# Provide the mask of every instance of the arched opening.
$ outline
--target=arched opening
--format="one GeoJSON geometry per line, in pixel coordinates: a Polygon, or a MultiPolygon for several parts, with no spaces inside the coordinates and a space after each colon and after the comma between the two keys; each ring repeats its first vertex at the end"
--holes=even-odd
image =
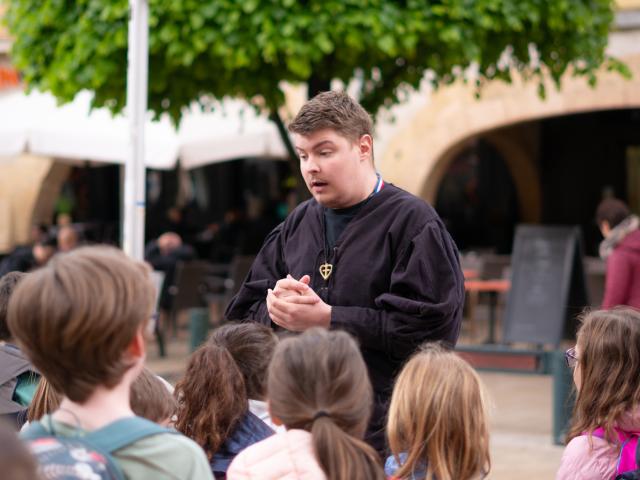
{"type": "Polygon", "coordinates": [[[431,198],[461,250],[488,250],[498,253],[510,253],[513,230],[518,222],[552,225],[577,225],[581,227],[586,255],[597,256],[601,235],[594,221],[594,211],[605,196],[614,196],[628,203],[634,212],[640,212],[640,109],[616,109],[558,116],[521,123],[481,133],[455,145],[437,160],[423,192],[424,198],[431,198]]]}
{"type": "Polygon", "coordinates": [[[435,206],[459,248],[465,250],[489,249],[501,253],[510,253],[515,224],[520,221],[517,193],[515,185],[502,155],[493,145],[483,138],[468,141],[463,150],[454,157],[439,185],[435,206]]]}

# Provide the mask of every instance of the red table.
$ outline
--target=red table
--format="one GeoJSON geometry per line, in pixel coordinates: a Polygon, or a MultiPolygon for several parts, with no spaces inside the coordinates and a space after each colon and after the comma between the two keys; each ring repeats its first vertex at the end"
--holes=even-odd
{"type": "Polygon", "coordinates": [[[495,336],[495,310],[498,294],[507,292],[511,289],[511,284],[510,280],[500,279],[492,279],[486,280],[474,279],[465,280],[465,291],[470,292],[485,293],[489,293],[489,336],[485,343],[493,344],[496,343],[495,336]]]}

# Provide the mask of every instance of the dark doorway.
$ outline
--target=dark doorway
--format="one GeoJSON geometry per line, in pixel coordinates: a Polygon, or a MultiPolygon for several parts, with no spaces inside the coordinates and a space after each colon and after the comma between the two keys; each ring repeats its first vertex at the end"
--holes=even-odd
{"type": "Polygon", "coordinates": [[[630,153],[634,147],[640,146],[640,109],[595,112],[552,118],[541,121],[540,152],[539,166],[542,196],[542,223],[547,224],[581,225],[587,255],[597,256],[599,243],[602,238],[594,220],[594,215],[598,204],[604,196],[613,196],[629,203],[634,186],[629,184],[628,177],[632,168],[630,153]]]}
{"type": "Polygon", "coordinates": [[[62,216],[66,216],[77,226],[85,241],[92,243],[106,243],[115,244],[119,243],[120,217],[120,167],[116,165],[108,165],[92,166],[87,165],[72,168],[68,178],[64,183],[54,209],[54,225],[62,216]]]}
{"type": "Polygon", "coordinates": [[[452,161],[439,187],[435,207],[458,246],[462,250],[480,249],[492,251],[499,254],[511,252],[514,228],[519,219],[517,194],[512,178],[500,153],[488,141],[481,139],[475,139],[452,161]]]}

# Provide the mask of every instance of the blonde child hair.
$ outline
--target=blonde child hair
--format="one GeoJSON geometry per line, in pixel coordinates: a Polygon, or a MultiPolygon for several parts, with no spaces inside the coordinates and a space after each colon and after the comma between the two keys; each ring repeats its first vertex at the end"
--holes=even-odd
{"type": "Polygon", "coordinates": [[[466,480],[485,476],[490,471],[489,437],[485,397],[480,379],[472,367],[455,353],[444,348],[438,344],[431,343],[423,346],[409,361],[398,376],[393,392],[390,406],[387,429],[390,448],[400,468],[393,475],[400,479],[412,478],[416,472],[425,472],[425,478],[443,480],[466,480]]]}

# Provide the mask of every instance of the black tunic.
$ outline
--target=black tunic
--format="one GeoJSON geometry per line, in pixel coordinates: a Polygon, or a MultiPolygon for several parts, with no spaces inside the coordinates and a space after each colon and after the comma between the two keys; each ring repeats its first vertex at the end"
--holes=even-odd
{"type": "MultiPolygon", "coordinates": [[[[459,334],[464,297],[464,284],[456,246],[433,208],[420,199],[390,184],[386,186],[363,206],[345,228],[331,251],[326,250],[324,236],[324,208],[313,199],[303,202],[285,220],[269,234],[244,283],[226,311],[226,318],[260,322],[266,325],[273,325],[266,309],[266,292],[289,273],[295,278],[310,274],[312,289],[332,307],[331,328],[346,330],[358,339],[370,375],[376,398],[376,407],[372,418],[373,428],[383,429],[386,409],[395,376],[402,364],[423,341],[440,339],[454,346],[459,334]],[[327,261],[333,265],[333,271],[326,282],[319,273],[319,266],[327,261]]],[[[380,435],[373,444],[380,449],[380,435]]]]}

